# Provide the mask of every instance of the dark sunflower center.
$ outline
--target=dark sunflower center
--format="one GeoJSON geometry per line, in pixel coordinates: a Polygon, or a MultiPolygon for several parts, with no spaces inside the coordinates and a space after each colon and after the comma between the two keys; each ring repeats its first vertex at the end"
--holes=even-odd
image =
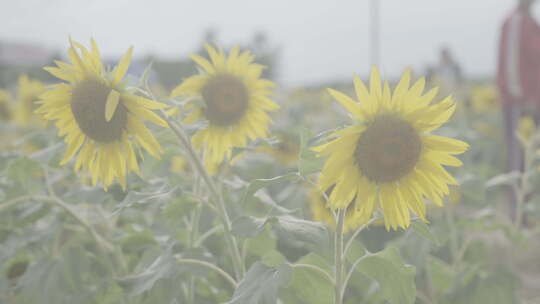
{"type": "Polygon", "coordinates": [[[243,83],[242,80],[235,76],[227,74],[221,74],[223,75],[218,75],[209,80],[202,90],[202,96],[206,104],[206,107],[204,112],[206,117],[211,123],[222,126],[227,126],[235,123],[242,117],[247,109],[249,96],[247,89],[243,83]]]}
{"type": "Polygon", "coordinates": [[[381,115],[369,124],[367,128],[359,138],[355,152],[357,165],[364,175],[372,182],[381,183],[393,182],[398,180],[406,175],[413,170],[420,157],[422,146],[421,138],[418,133],[411,124],[404,120],[393,115],[381,115]]]}
{"type": "Polygon", "coordinates": [[[93,79],[89,79],[83,81],[76,85],[72,92],[71,105],[72,112],[78,125],[83,133],[92,139],[98,142],[106,143],[121,139],[123,130],[126,126],[127,120],[127,110],[120,100],[118,105],[110,121],[107,121],[105,117],[105,109],[108,97],[112,89],[99,81],[93,79]]]}

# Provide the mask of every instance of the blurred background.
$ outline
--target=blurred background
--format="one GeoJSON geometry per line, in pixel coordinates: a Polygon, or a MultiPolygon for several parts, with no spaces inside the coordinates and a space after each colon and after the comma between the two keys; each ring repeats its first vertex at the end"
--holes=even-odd
{"type": "MultiPolygon", "coordinates": [[[[95,37],[105,57],[113,63],[130,45],[134,46],[138,63],[153,57],[158,71],[160,61],[168,61],[166,71],[160,73],[172,73],[171,78],[183,74],[180,70],[190,68],[183,65],[188,54],[199,50],[203,40],[212,40],[225,47],[235,44],[250,47],[272,66],[274,79],[288,86],[303,86],[350,79],[353,73],[366,74],[374,57],[370,54],[371,6],[375,1],[312,1],[308,0],[288,1],[283,0],[267,1],[175,1],[155,0],[151,5],[145,0],[101,0],[83,1],[61,0],[0,1],[0,62],[3,86],[15,81],[20,71],[11,73],[7,67],[20,69],[37,77],[45,77],[44,73],[31,70],[49,63],[50,58],[64,55],[69,35],[81,42],[95,37]]],[[[425,74],[430,66],[438,60],[439,50],[444,46],[451,49],[456,60],[467,68],[462,71],[469,78],[491,78],[496,71],[496,49],[500,25],[504,18],[515,4],[514,0],[469,1],[465,0],[443,1],[410,0],[406,1],[379,1],[379,62],[385,77],[396,77],[407,67],[412,66],[417,73],[425,74]]],[[[166,84],[167,80],[159,79],[166,84]]]]}
{"type": "MultiPolygon", "coordinates": [[[[129,297],[131,303],[172,303],[181,291],[176,280],[192,274],[161,272],[170,266],[163,264],[148,286],[146,268],[162,256],[161,245],[179,241],[188,254],[199,254],[224,267],[230,267],[223,238],[211,234],[199,253],[186,241],[193,230],[177,223],[190,221],[195,204],[191,196],[194,175],[186,155],[180,153],[169,130],[154,130],[166,149],[162,160],[147,159],[141,164],[145,179],[132,175],[126,192],[117,185],[108,192],[85,185],[90,181],[76,178],[70,167],[59,167],[60,153],[64,148],[54,126],[46,127],[34,113],[36,101],[47,85],[60,82],[42,69],[57,59],[65,59],[70,37],[86,46],[95,37],[105,63],[113,67],[130,46],[134,46],[134,57],[128,75],[134,85],[151,62],[151,88],[157,100],[169,103],[170,90],[198,71],[188,54],[195,53],[207,56],[201,44],[208,41],[226,50],[236,44],[256,54],[256,61],[267,66],[264,76],[279,84],[274,99],[283,106],[274,117],[270,139],[253,143],[248,149],[235,151],[238,162],[225,174],[233,201],[239,201],[252,179],[271,179],[298,171],[311,137],[350,122],[344,111],[325,90],[332,87],[353,97],[352,74],[359,74],[365,81],[372,64],[378,65],[384,77],[393,84],[408,67],[416,78],[427,76],[427,88],[440,87],[436,102],[451,94],[459,105],[453,118],[436,133],[470,142],[472,148],[460,158],[465,165],[452,171],[461,186],[452,188],[443,208],[429,207],[431,236],[407,230],[388,232],[377,223],[359,237],[372,253],[392,246],[400,249],[404,262],[416,266],[416,276],[406,279],[417,285],[417,303],[468,304],[475,303],[514,304],[540,304],[540,169],[540,117],[540,92],[535,84],[540,82],[540,28],[529,23],[528,33],[538,38],[519,41],[535,50],[523,56],[528,88],[535,92],[534,109],[504,97],[495,83],[502,23],[517,6],[518,0],[451,1],[345,0],[339,1],[289,0],[253,1],[77,0],[0,0],[0,303],[123,303],[116,300],[134,288],[143,286],[142,296],[129,297]],[[98,267],[86,244],[93,242],[87,232],[70,223],[69,217],[43,202],[26,201],[16,205],[3,202],[20,196],[43,192],[47,185],[41,167],[49,169],[61,195],[85,214],[105,236],[118,245],[129,265],[126,273],[141,283],[120,286],[116,277],[98,267]],[[521,201],[522,209],[516,207],[514,193],[521,201]],[[85,296],[97,301],[81,302],[85,296]]],[[[264,218],[271,212],[297,215],[308,220],[328,222],[331,217],[312,185],[279,180],[257,193],[243,207],[234,207],[233,219],[245,214],[264,218]]],[[[301,260],[309,251],[293,241],[267,231],[253,240],[247,255],[251,264],[269,253],[283,253],[290,262],[301,260]]],[[[305,276],[281,294],[291,300],[283,303],[324,304],[332,302],[312,290],[328,291],[326,281],[302,293],[302,288],[313,276],[305,276]]],[[[354,303],[385,304],[375,283],[356,273],[348,296],[354,303]]],[[[228,300],[231,294],[217,275],[206,285],[222,287],[197,293],[197,303],[212,304],[228,300]]],[[[207,209],[201,216],[201,232],[213,229],[215,219],[207,209]]],[[[537,21],[540,16],[540,2],[531,11],[537,21]]],[[[201,126],[193,125],[190,133],[201,126]]]]}

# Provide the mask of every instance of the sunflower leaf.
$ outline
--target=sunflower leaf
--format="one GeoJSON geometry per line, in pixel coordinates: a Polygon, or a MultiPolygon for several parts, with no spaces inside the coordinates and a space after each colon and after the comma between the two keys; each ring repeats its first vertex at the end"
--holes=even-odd
{"type": "Polygon", "coordinates": [[[251,267],[235,291],[231,300],[226,304],[272,304],[277,303],[279,289],[288,285],[292,276],[292,270],[290,266],[286,264],[283,264],[277,267],[270,267],[256,261],[251,267]]]}
{"type": "Polygon", "coordinates": [[[433,234],[426,223],[420,220],[415,220],[411,225],[412,229],[418,234],[427,240],[431,241],[431,242],[437,246],[440,246],[441,244],[437,237],[433,234]]]}
{"type": "Polygon", "coordinates": [[[252,216],[242,216],[237,219],[233,221],[232,225],[231,232],[238,237],[251,238],[258,236],[262,232],[264,231],[264,228],[267,221],[266,219],[256,218],[252,216]]]}
{"type": "MultiPolygon", "coordinates": [[[[292,281],[291,283],[291,287],[294,291],[294,296],[303,300],[304,303],[317,304],[325,304],[332,303],[334,295],[334,291],[332,286],[325,277],[321,274],[312,270],[303,268],[294,268],[292,281]]],[[[330,273],[332,272],[331,266],[326,262],[324,258],[311,252],[297,261],[297,264],[304,264],[313,265],[321,268],[330,273]]]]}
{"type": "Polygon", "coordinates": [[[319,222],[308,221],[287,215],[283,216],[271,217],[267,221],[281,238],[290,243],[295,244],[301,247],[306,247],[317,252],[325,254],[330,246],[330,236],[325,225],[319,222]]]}
{"type": "Polygon", "coordinates": [[[244,205],[247,201],[249,199],[254,196],[257,191],[272,184],[285,181],[293,181],[298,179],[298,174],[294,172],[268,179],[256,179],[252,181],[247,187],[241,202],[241,205],[244,205]]]}
{"type": "MultiPolygon", "coordinates": [[[[300,132],[300,149],[298,165],[298,170],[302,176],[306,176],[320,171],[324,164],[324,159],[318,157],[316,153],[310,149],[310,142],[313,141],[311,132],[308,128],[303,128],[300,132]]],[[[320,139],[319,137],[314,139],[320,139]]]]}
{"type": "Polygon", "coordinates": [[[383,298],[392,304],[411,304],[415,303],[416,295],[415,277],[416,271],[415,267],[404,264],[396,248],[390,247],[382,251],[362,257],[356,269],[366,276],[378,282],[380,287],[380,291],[383,298]]]}

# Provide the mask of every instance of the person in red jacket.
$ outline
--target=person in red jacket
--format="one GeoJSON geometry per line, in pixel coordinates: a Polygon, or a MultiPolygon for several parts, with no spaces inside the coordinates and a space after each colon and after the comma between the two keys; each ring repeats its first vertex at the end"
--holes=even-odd
{"type": "MultiPolygon", "coordinates": [[[[517,8],[506,18],[502,27],[500,39],[497,82],[502,102],[502,108],[504,123],[504,134],[507,150],[507,171],[523,171],[523,153],[516,135],[516,127],[521,116],[525,114],[534,117],[537,123],[540,119],[540,27],[531,14],[531,7],[536,0],[520,0],[517,8]]],[[[513,194],[511,201],[515,201],[513,194]]]]}

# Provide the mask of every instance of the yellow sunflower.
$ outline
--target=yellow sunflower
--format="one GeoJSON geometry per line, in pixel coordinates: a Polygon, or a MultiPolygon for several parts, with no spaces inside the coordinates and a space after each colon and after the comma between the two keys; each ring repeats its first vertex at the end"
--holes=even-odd
{"type": "Polygon", "coordinates": [[[476,113],[484,113],[495,110],[497,106],[498,95],[497,90],[493,85],[480,85],[473,87],[471,94],[471,101],[472,107],[476,113]]]}
{"type": "Polygon", "coordinates": [[[293,135],[287,132],[283,131],[276,131],[275,134],[279,142],[274,146],[261,146],[256,150],[271,156],[282,164],[288,166],[295,165],[298,159],[300,148],[298,141],[293,135]]]}
{"type": "Polygon", "coordinates": [[[106,70],[102,64],[99,51],[95,41],[91,40],[91,49],[89,50],[77,42],[70,41],[71,45],[68,51],[71,64],[57,61],[57,67],[46,67],[45,70],[58,78],[68,82],[54,85],[40,97],[38,112],[47,120],[53,120],[59,130],[59,136],[63,136],[68,148],[60,164],[65,164],[76,155],[75,171],[90,172],[93,185],[100,181],[106,190],[116,179],[126,189],[126,176],[131,170],[140,175],[136,152],[141,153],[139,146],[143,147],[152,156],[159,158],[162,151],[159,143],[145,125],[146,120],[166,128],[168,124],[151,110],[164,109],[166,105],[129,93],[123,80],[131,60],[132,47],[128,51],[112,71],[106,70]]]}
{"type": "MultiPolygon", "coordinates": [[[[322,222],[326,224],[329,228],[335,229],[336,223],[331,209],[327,206],[326,201],[321,192],[316,189],[311,189],[308,195],[309,201],[309,207],[313,220],[318,222],[322,222]]],[[[354,204],[349,204],[347,208],[346,217],[345,217],[343,233],[356,230],[362,223],[356,219],[357,213],[353,212],[354,204]]],[[[330,195],[333,187],[330,187],[326,192],[326,196],[330,195]]]]}
{"type": "Polygon", "coordinates": [[[31,79],[26,75],[21,75],[18,80],[17,87],[17,97],[14,112],[14,118],[16,122],[20,125],[25,126],[31,123],[35,118],[33,115],[33,113],[37,107],[36,103],[39,97],[45,90],[45,86],[40,80],[31,79]]]}
{"type": "Polygon", "coordinates": [[[453,155],[460,154],[467,150],[468,145],[460,140],[428,134],[449,120],[455,110],[455,102],[449,97],[435,104],[430,104],[437,92],[436,88],[423,95],[426,80],[422,78],[410,87],[410,72],[406,72],[392,94],[387,82],[382,86],[378,70],[374,68],[371,73],[370,86],[369,91],[362,81],[356,76],[354,82],[358,102],[344,94],[328,88],[329,93],[351,114],[354,123],[330,135],[329,142],[314,149],[322,155],[328,157],[321,172],[319,183],[320,188],[323,192],[335,185],[329,199],[329,206],[334,209],[344,209],[354,203],[355,218],[362,224],[369,221],[377,204],[381,208],[387,229],[407,228],[410,223],[410,210],[425,221],[425,209],[424,198],[428,198],[438,205],[442,205],[442,197],[449,194],[448,184],[458,184],[442,165],[459,166],[463,163],[453,155]]]}
{"type": "Polygon", "coordinates": [[[11,109],[10,104],[11,96],[8,91],[1,89],[0,90],[0,121],[9,121],[12,117],[11,109]]]}
{"type": "Polygon", "coordinates": [[[519,139],[524,146],[526,146],[531,140],[536,132],[536,124],[533,118],[529,115],[523,115],[519,120],[516,133],[519,139]]]}
{"type": "Polygon", "coordinates": [[[200,119],[207,121],[207,125],[193,136],[192,142],[196,148],[205,148],[205,165],[211,173],[215,173],[219,165],[226,159],[231,158],[232,147],[245,147],[249,141],[268,136],[268,127],[271,121],[268,112],[277,110],[279,106],[269,98],[274,86],[273,82],[260,78],[264,67],[253,62],[255,57],[248,51],[240,52],[239,47],[234,47],[227,56],[222,51],[205,44],[210,60],[195,54],[191,55],[191,59],[199,65],[201,73],[188,78],[172,91],[171,97],[185,96],[200,97],[203,102],[199,104],[193,103],[189,105],[193,110],[185,121],[190,123],[200,119]]]}

